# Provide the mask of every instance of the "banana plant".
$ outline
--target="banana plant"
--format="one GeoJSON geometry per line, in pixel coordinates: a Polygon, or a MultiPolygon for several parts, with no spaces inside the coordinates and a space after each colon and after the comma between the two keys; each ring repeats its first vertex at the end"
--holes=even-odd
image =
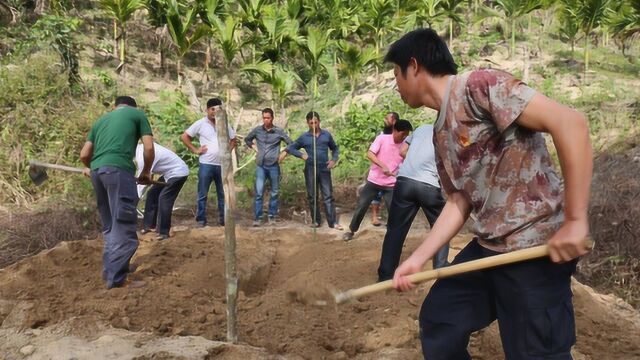
{"type": "MultiPolygon", "coordinates": [[[[212,29],[214,29],[216,21],[221,18],[225,18],[227,14],[226,4],[225,0],[196,0],[197,2],[199,16],[203,23],[212,29]]],[[[203,79],[209,79],[208,74],[209,65],[211,62],[212,53],[211,44],[211,38],[207,36],[206,43],[205,61],[203,71],[203,79]]]]}
{"type": "Polygon", "coordinates": [[[464,21],[459,13],[461,6],[464,2],[464,0],[444,0],[440,2],[440,7],[443,14],[449,21],[449,47],[452,48],[453,44],[453,36],[454,24],[462,24],[464,21]]]}
{"type": "Polygon", "coordinates": [[[114,52],[116,48],[115,45],[119,39],[119,60],[120,62],[116,69],[119,74],[124,70],[125,62],[126,34],[126,23],[136,11],[144,6],[143,0],[99,0],[100,7],[112,17],[114,21],[114,52]],[[120,30],[120,35],[117,34],[117,26],[120,30]]]}
{"type": "Polygon", "coordinates": [[[574,11],[580,27],[585,36],[584,56],[585,68],[585,74],[588,70],[589,66],[589,48],[591,32],[605,23],[611,14],[611,8],[612,0],[578,0],[574,11]]]}
{"type": "Polygon", "coordinates": [[[361,46],[343,41],[339,42],[338,67],[338,72],[349,79],[350,89],[350,97],[354,94],[357,82],[366,67],[370,65],[374,64],[378,61],[378,57],[375,52],[375,49],[368,47],[362,48],[361,46]]]}
{"type": "Polygon", "coordinates": [[[436,20],[444,14],[440,10],[440,3],[444,0],[422,0],[422,12],[421,10],[422,17],[427,23],[430,29],[436,20]]]}
{"type": "Polygon", "coordinates": [[[577,4],[578,0],[562,0],[558,12],[558,18],[561,22],[560,33],[561,38],[571,44],[571,53],[573,57],[575,49],[575,43],[580,30],[578,20],[576,14],[577,4]]]}
{"type": "MultiPolygon", "coordinates": [[[[238,19],[232,16],[228,16],[225,20],[218,18],[214,18],[212,24],[213,38],[222,52],[224,60],[224,70],[228,75],[232,71],[231,66],[233,62],[240,50],[241,45],[241,41],[239,32],[240,26],[238,19]]],[[[230,87],[227,87],[226,92],[226,98],[228,102],[230,98],[230,87]]]]}
{"type": "Polygon", "coordinates": [[[210,28],[203,24],[197,24],[197,8],[193,7],[188,9],[185,15],[181,15],[181,10],[177,0],[168,0],[167,22],[170,36],[177,51],[178,58],[177,63],[177,67],[178,85],[181,86],[182,65],[182,61],[184,57],[198,41],[210,33],[210,28]]]}
{"type": "Polygon", "coordinates": [[[516,22],[523,16],[528,14],[537,9],[542,8],[543,4],[542,0],[495,0],[492,7],[482,7],[481,16],[486,17],[496,17],[504,20],[507,25],[510,38],[510,49],[509,53],[510,57],[515,56],[515,44],[516,22]]]}
{"type": "Polygon", "coordinates": [[[261,22],[262,34],[259,45],[262,50],[262,60],[267,59],[273,63],[280,61],[284,52],[286,51],[288,46],[293,45],[301,45],[304,39],[299,33],[299,23],[295,20],[288,19],[286,15],[286,9],[272,5],[264,7],[261,22]]]}
{"type": "Polygon", "coordinates": [[[319,95],[318,90],[318,82],[323,73],[327,72],[330,65],[331,64],[323,60],[331,44],[330,35],[333,29],[325,30],[315,26],[311,26],[307,29],[308,33],[304,42],[303,53],[308,67],[311,74],[310,85],[313,96],[316,97],[319,95]]]}
{"type": "Polygon", "coordinates": [[[280,109],[280,113],[283,119],[281,127],[286,128],[286,113],[285,104],[286,98],[296,90],[297,85],[301,82],[300,78],[295,72],[284,67],[279,63],[275,64],[267,60],[264,60],[259,62],[245,65],[240,69],[244,72],[253,74],[258,76],[261,82],[270,86],[272,94],[272,100],[277,103],[280,109]]]}
{"type": "Polygon", "coordinates": [[[379,56],[381,44],[386,34],[393,29],[391,27],[391,22],[397,10],[395,0],[368,0],[366,3],[365,10],[363,16],[363,23],[362,27],[367,30],[366,33],[373,34],[373,39],[376,55],[379,56]]]}
{"type": "Polygon", "coordinates": [[[629,39],[640,35],[640,0],[626,0],[620,7],[620,8],[613,17],[610,24],[613,35],[619,37],[622,42],[623,54],[625,50],[625,42],[629,39]]]}
{"type": "Polygon", "coordinates": [[[167,25],[167,8],[164,0],[145,0],[144,6],[148,14],[147,21],[154,29],[154,30],[159,56],[160,69],[166,72],[166,54],[170,41],[169,37],[170,37],[167,25]]]}

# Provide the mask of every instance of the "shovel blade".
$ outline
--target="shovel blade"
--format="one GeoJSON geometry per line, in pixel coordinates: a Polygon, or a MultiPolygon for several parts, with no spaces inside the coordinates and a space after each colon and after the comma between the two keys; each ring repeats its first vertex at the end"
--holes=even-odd
{"type": "Polygon", "coordinates": [[[38,186],[40,185],[48,179],[48,176],[45,168],[34,164],[30,164],[28,173],[30,178],[35,185],[38,186]]]}

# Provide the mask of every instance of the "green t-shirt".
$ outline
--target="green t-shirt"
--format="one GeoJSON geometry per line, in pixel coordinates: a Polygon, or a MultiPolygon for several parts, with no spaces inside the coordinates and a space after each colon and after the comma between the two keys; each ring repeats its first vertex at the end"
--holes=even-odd
{"type": "Polygon", "coordinates": [[[91,162],[91,169],[95,170],[100,167],[105,166],[113,166],[133,173],[135,169],[133,161],[138,140],[144,135],[152,135],[150,124],[144,113],[136,108],[127,106],[122,106],[104,115],[97,121],[93,125],[88,135],[87,140],[93,143],[93,156],[91,162]]]}

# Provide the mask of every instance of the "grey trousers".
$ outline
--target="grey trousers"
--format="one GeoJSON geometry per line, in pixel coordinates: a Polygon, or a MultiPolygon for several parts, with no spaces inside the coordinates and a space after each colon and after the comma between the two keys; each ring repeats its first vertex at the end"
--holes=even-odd
{"type": "Polygon", "coordinates": [[[112,166],[103,166],[91,172],[93,187],[96,195],[97,205],[101,220],[104,241],[103,256],[103,277],[108,288],[123,286],[129,271],[130,260],[138,248],[138,240],[136,232],[137,213],[136,209],[138,201],[136,186],[136,181],[132,173],[112,166]]]}

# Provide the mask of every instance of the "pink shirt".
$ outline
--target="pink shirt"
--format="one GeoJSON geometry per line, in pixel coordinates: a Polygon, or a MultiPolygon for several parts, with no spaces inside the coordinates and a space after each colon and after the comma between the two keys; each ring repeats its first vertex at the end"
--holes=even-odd
{"type": "MultiPolygon", "coordinates": [[[[392,173],[397,174],[399,166],[402,163],[403,159],[399,153],[403,142],[396,144],[393,139],[393,135],[389,134],[380,134],[375,139],[368,150],[374,153],[381,163],[385,164],[386,166],[392,173]]],[[[377,164],[372,164],[367,179],[370,182],[380,186],[389,187],[394,187],[396,180],[396,176],[386,176],[382,170],[377,164]]]]}

